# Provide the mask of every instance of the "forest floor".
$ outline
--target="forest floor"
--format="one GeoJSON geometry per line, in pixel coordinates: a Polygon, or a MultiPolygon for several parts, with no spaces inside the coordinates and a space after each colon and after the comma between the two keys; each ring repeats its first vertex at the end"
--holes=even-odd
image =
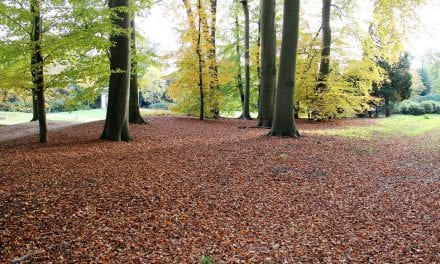
{"type": "MultiPolygon", "coordinates": [[[[318,131],[337,131],[350,126],[362,131],[380,125],[376,119],[357,119],[323,123],[298,122],[303,135],[298,139],[266,137],[267,130],[251,128],[256,121],[225,119],[202,122],[191,117],[149,117],[150,125],[134,125],[130,127],[133,142],[119,143],[98,140],[104,124],[100,121],[63,128],[50,132],[48,145],[37,144],[35,134],[0,142],[0,262],[21,261],[36,263],[60,262],[77,263],[95,262],[136,263],[197,263],[204,257],[213,259],[217,263],[345,263],[440,263],[440,128],[414,135],[376,133],[371,137],[342,136],[318,131]]],[[[412,127],[400,127],[402,132],[412,127]]]]}

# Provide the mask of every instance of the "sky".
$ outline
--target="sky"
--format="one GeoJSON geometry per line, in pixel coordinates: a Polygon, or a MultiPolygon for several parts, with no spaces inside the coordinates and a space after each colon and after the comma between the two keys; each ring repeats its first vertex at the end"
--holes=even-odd
{"type": "MultiPolygon", "coordinates": [[[[148,38],[154,45],[160,54],[165,54],[171,51],[176,51],[179,47],[179,42],[178,35],[175,28],[176,23],[182,19],[185,14],[182,7],[174,0],[172,2],[168,1],[168,5],[155,5],[149,13],[148,18],[140,18],[137,23],[138,28],[142,34],[148,38]],[[175,8],[170,8],[173,2],[175,8]]],[[[412,25],[418,29],[409,34],[408,40],[405,44],[405,48],[414,56],[412,68],[417,68],[421,66],[421,58],[429,49],[440,50],[440,17],[439,13],[440,7],[440,0],[430,0],[429,3],[420,7],[415,10],[420,16],[420,23],[412,25]]],[[[218,0],[219,12],[225,12],[223,6],[232,0],[218,0]]],[[[313,1],[304,2],[311,6],[305,6],[306,10],[314,5],[313,1]]],[[[319,6],[322,1],[314,0],[319,6]]],[[[321,8],[312,8],[318,11],[318,16],[321,8]]]]}

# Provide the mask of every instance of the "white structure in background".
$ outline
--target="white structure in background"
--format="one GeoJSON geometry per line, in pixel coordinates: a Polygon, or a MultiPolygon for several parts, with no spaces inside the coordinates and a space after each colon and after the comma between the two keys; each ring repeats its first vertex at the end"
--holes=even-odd
{"type": "Polygon", "coordinates": [[[108,95],[107,93],[103,93],[102,95],[101,93],[101,109],[106,109],[108,105],[108,95]]]}

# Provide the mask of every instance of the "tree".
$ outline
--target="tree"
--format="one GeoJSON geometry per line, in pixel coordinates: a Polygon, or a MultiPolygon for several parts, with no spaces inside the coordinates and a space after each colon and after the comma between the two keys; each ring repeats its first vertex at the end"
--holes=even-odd
{"type": "Polygon", "coordinates": [[[411,94],[411,89],[412,81],[411,83],[410,64],[410,58],[408,53],[404,53],[399,59],[398,63],[392,64],[388,63],[385,59],[378,59],[377,63],[387,74],[387,79],[386,79],[380,83],[376,83],[373,87],[372,94],[379,97],[383,99],[384,104],[385,116],[388,117],[391,115],[391,111],[394,103],[400,102],[404,100],[409,98],[411,94]]]}
{"type": "Polygon", "coordinates": [[[109,8],[113,12],[111,20],[115,27],[114,31],[111,33],[110,40],[112,44],[109,52],[110,56],[110,67],[109,90],[108,105],[104,129],[101,138],[113,141],[130,141],[128,122],[128,115],[130,83],[130,75],[131,49],[129,33],[130,25],[130,13],[129,15],[130,0],[110,0],[108,4],[109,8]]]}
{"type": "Polygon", "coordinates": [[[275,17],[275,0],[261,0],[261,60],[260,89],[260,94],[258,114],[259,114],[257,126],[270,128],[272,124],[273,112],[273,96],[275,92],[276,78],[276,40],[275,17]]]}
{"type": "Polygon", "coordinates": [[[296,65],[296,54],[298,45],[299,25],[300,0],[284,0],[284,6],[283,21],[282,42],[279,73],[275,101],[274,120],[269,134],[273,136],[278,136],[299,137],[299,132],[295,125],[293,109],[296,65]]]}
{"type": "Polygon", "coordinates": [[[330,72],[330,61],[331,43],[332,39],[330,22],[331,4],[332,0],[323,0],[322,11],[322,20],[321,25],[322,35],[322,39],[321,58],[317,83],[315,88],[316,92],[321,93],[327,90],[326,80],[330,72]]]}
{"type": "Polygon", "coordinates": [[[422,66],[418,71],[419,74],[424,87],[420,94],[422,96],[428,95],[432,90],[432,80],[430,75],[428,71],[422,66]]]}
{"type": "Polygon", "coordinates": [[[135,21],[134,14],[130,23],[131,29],[131,33],[130,35],[132,55],[131,58],[131,75],[130,84],[129,107],[129,122],[136,124],[144,124],[146,123],[142,117],[140,113],[139,104],[139,100],[138,77],[138,65],[136,45],[136,38],[135,21]]]}
{"type": "Polygon", "coordinates": [[[241,0],[240,2],[242,3],[245,20],[245,48],[244,52],[245,62],[245,79],[244,100],[242,112],[240,118],[245,119],[251,119],[249,106],[250,102],[250,50],[250,41],[249,30],[250,32],[249,25],[249,12],[248,1],[246,0],[241,0]]]}
{"type": "Polygon", "coordinates": [[[44,71],[44,61],[42,51],[42,31],[41,4],[41,0],[32,0],[30,5],[32,17],[32,26],[31,39],[32,47],[31,66],[32,80],[34,85],[33,92],[33,96],[36,96],[36,103],[36,108],[38,113],[39,127],[39,139],[40,143],[47,143],[47,128],[45,106],[45,94],[44,71]]]}

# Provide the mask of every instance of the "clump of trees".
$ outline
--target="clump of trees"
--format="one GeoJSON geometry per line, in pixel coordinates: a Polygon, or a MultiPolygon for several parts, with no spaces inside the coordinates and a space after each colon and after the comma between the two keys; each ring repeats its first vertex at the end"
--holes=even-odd
{"type": "MultiPolygon", "coordinates": [[[[372,13],[367,26],[356,18],[355,14],[364,6],[364,1],[322,0],[320,25],[314,25],[313,18],[306,16],[308,2],[304,2],[307,8],[299,9],[300,0],[271,1],[243,0],[230,2],[226,16],[218,18],[218,8],[224,8],[215,0],[183,0],[177,5],[173,2],[174,11],[183,15],[179,27],[182,46],[175,54],[177,71],[166,77],[169,81],[168,95],[175,103],[174,110],[202,118],[219,118],[221,113],[239,111],[241,118],[250,119],[253,112],[258,112],[257,127],[271,128],[270,134],[295,137],[299,135],[293,118],[303,116],[319,121],[352,116],[376,108],[383,108],[387,117],[391,114],[393,106],[404,99],[429,96],[438,93],[440,78],[437,55],[432,52],[422,68],[416,72],[418,79],[409,71],[410,55],[404,52],[403,45],[407,25],[414,17],[413,9],[423,0],[398,1],[394,0],[378,0],[371,4],[372,13]],[[350,43],[358,43],[355,51],[350,43]],[[419,81],[413,85],[412,80],[419,81]]],[[[145,122],[139,111],[139,92],[152,98],[164,96],[164,85],[145,74],[147,68],[137,43],[135,25],[136,14],[150,7],[153,3],[147,0],[110,0],[107,7],[98,1],[69,0],[67,5],[56,1],[26,0],[5,0],[0,5],[0,35],[0,76],[1,100],[6,103],[11,96],[23,98],[32,96],[34,119],[40,122],[40,142],[47,142],[45,123],[46,97],[66,97],[69,107],[74,108],[76,103],[94,99],[98,93],[108,86],[109,98],[106,121],[102,139],[130,141],[128,122],[141,124],[145,122]],[[154,91],[144,89],[152,84],[161,88],[154,91]]]]}

